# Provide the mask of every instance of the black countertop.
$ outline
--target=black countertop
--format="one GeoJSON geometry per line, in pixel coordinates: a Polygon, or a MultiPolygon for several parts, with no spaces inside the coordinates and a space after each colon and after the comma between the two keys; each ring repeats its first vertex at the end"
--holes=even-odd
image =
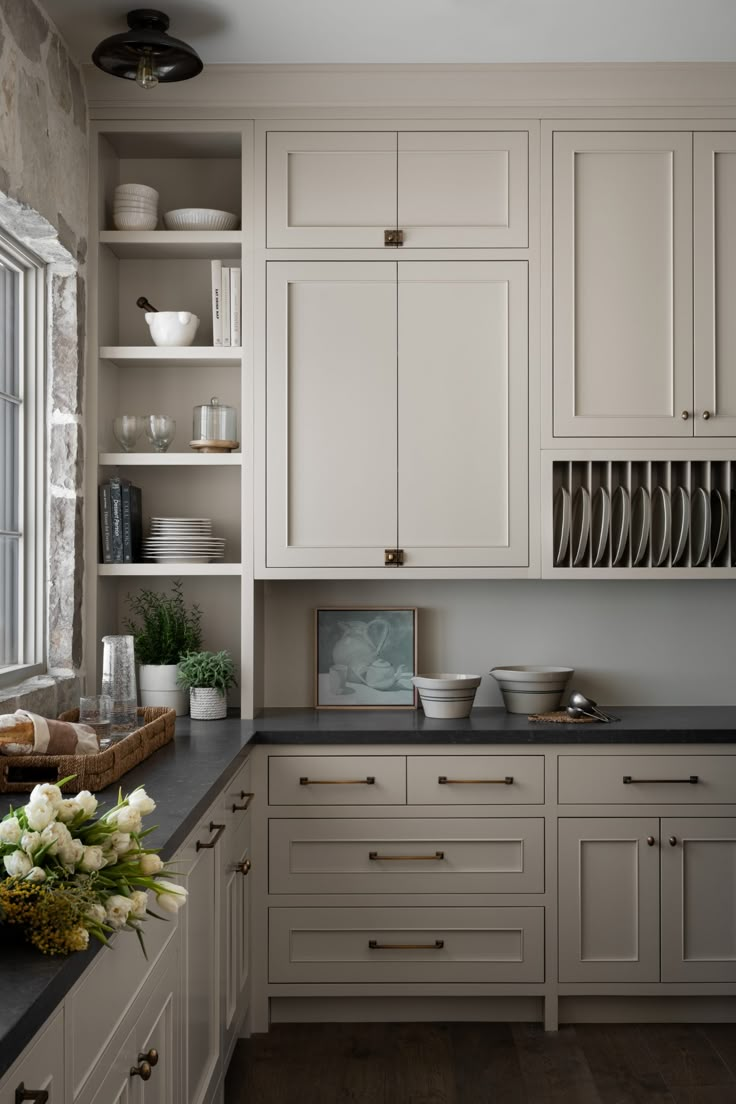
{"type": "MultiPolygon", "coordinates": [[[[530,722],[523,716],[507,715],[503,709],[476,709],[468,720],[444,721],[427,719],[421,711],[354,712],[299,710],[268,710],[257,721],[236,720],[197,722],[182,718],[177,722],[176,739],[124,777],[125,792],[143,784],[158,804],[153,819],[158,826],[150,838],[165,859],[173,856],[253,743],[333,745],[337,744],[476,745],[544,745],[736,743],[736,707],[683,708],[679,707],[611,708],[622,719],[616,723],[583,725],[530,722]]],[[[0,943],[0,1077],[4,1074],[33,1036],[43,1025],[101,948],[97,945],[67,958],[49,958],[14,939],[0,943]]],[[[0,795],[0,818],[11,804],[23,804],[23,795],[0,795]]],[[[118,785],[98,794],[101,804],[114,805],[118,785]]]]}

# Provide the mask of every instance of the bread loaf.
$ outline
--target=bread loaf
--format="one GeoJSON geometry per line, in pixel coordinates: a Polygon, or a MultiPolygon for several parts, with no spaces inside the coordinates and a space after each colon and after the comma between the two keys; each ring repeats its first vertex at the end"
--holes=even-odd
{"type": "Polygon", "coordinates": [[[0,715],[0,754],[20,754],[32,750],[34,745],[34,725],[30,719],[11,715],[0,715]]]}

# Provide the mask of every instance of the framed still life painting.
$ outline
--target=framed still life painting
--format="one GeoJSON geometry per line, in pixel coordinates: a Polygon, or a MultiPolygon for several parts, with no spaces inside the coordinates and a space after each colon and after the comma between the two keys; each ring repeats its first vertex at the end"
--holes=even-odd
{"type": "Polygon", "coordinates": [[[323,709],[417,709],[417,694],[411,679],[416,672],[417,636],[416,631],[417,609],[408,607],[351,607],[324,607],[315,609],[315,708],[323,709]]]}

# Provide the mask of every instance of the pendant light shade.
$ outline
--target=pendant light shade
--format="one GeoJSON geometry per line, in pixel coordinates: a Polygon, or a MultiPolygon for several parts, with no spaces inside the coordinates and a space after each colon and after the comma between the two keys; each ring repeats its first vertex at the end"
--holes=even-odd
{"type": "Polygon", "coordinates": [[[152,9],[138,9],[127,13],[128,31],[106,38],[95,49],[92,56],[93,63],[103,71],[117,77],[136,81],[142,88],[153,88],[160,82],[174,82],[189,79],[198,75],[203,70],[203,63],[194,49],[186,43],[167,34],[170,19],[163,12],[152,9]]]}

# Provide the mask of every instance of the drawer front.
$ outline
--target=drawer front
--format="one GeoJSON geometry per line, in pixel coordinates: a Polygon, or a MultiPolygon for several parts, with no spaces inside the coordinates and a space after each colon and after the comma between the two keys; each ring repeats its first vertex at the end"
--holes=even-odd
{"type": "Polygon", "coordinates": [[[544,760],[542,756],[485,755],[473,756],[456,756],[410,756],[407,766],[407,794],[409,804],[455,804],[466,805],[542,804],[544,800],[544,760]]]}
{"type": "Polygon", "coordinates": [[[301,805],[310,806],[333,805],[378,805],[406,803],[406,761],[404,756],[338,756],[319,755],[305,756],[269,757],[269,804],[274,805],[301,805]]]}
{"type": "Polygon", "coordinates": [[[451,893],[544,892],[544,819],[512,818],[434,819],[337,819],[271,820],[269,828],[269,891],[273,893],[451,893]]]}
{"type": "Polygon", "coordinates": [[[269,970],[271,982],[357,982],[378,983],[417,982],[542,982],[543,976],[544,916],[542,907],[434,908],[273,908],[269,910],[269,970]]]}
{"type": "Polygon", "coordinates": [[[559,803],[564,804],[711,804],[736,802],[736,756],[722,755],[666,755],[561,756],[559,760],[559,803]]]}

